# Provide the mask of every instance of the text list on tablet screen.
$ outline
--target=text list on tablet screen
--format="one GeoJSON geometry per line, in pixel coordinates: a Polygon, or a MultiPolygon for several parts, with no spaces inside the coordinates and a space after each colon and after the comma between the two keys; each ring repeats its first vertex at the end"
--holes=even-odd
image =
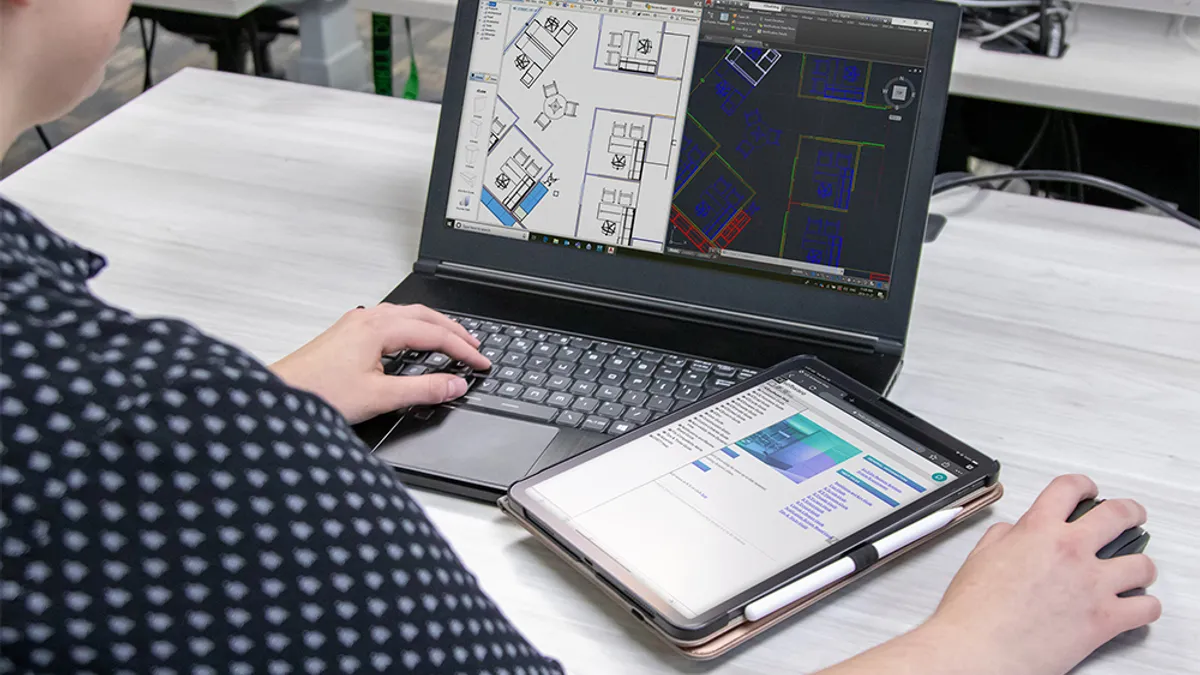
{"type": "Polygon", "coordinates": [[[962,470],[908,440],[902,445],[897,434],[866,418],[838,398],[787,378],[776,378],[553,477],[530,489],[532,494],[686,616],[695,617],[962,475],[962,470]]]}

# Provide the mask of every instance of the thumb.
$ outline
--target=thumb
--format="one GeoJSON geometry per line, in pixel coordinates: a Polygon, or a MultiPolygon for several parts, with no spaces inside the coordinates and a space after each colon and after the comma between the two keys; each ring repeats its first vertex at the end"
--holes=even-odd
{"type": "Polygon", "coordinates": [[[463,378],[449,374],[430,374],[419,376],[397,376],[381,375],[385,380],[382,391],[383,403],[391,410],[398,410],[420,405],[433,405],[459,398],[468,391],[468,383],[463,378]]]}

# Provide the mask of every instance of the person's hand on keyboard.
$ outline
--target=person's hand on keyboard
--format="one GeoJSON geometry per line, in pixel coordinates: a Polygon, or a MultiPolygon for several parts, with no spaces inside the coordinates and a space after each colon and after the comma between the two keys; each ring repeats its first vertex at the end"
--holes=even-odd
{"type": "Polygon", "coordinates": [[[468,390],[468,382],[454,373],[433,373],[410,377],[397,377],[385,374],[381,356],[408,350],[432,351],[451,357],[477,370],[486,370],[492,365],[478,350],[480,344],[464,327],[436,311],[420,306],[397,306],[386,303],[369,309],[360,308],[347,313],[329,329],[295,352],[271,366],[273,372],[290,385],[319,395],[336,408],[352,423],[364,421],[382,413],[418,405],[432,405],[460,397],[468,390]]]}

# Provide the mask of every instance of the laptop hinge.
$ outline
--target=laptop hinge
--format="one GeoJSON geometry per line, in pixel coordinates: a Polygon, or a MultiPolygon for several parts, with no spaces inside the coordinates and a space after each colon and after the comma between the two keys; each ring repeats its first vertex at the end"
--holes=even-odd
{"type": "Polygon", "coordinates": [[[652,297],[558,280],[553,280],[450,262],[435,263],[435,274],[449,278],[458,278],[521,291],[605,305],[659,313],[666,311],[677,315],[725,325],[734,324],[761,331],[807,339],[853,345],[876,353],[901,354],[902,348],[899,342],[859,333],[770,317],[757,316],[737,311],[703,306],[685,302],[652,297]]]}
{"type": "Polygon", "coordinates": [[[413,265],[413,271],[419,273],[433,275],[437,273],[439,265],[438,261],[422,258],[418,258],[413,265]]]}

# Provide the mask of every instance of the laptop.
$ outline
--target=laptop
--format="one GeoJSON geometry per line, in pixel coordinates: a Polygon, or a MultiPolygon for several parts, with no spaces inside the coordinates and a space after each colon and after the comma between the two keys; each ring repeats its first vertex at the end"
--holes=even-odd
{"type": "MultiPolygon", "coordinates": [[[[814,355],[880,392],[888,390],[902,364],[960,14],[953,4],[915,0],[805,0],[778,2],[735,0],[478,0],[459,2],[419,253],[411,274],[385,299],[398,304],[420,303],[447,313],[477,336],[495,367],[473,375],[469,395],[451,405],[394,412],[360,425],[358,433],[408,484],[494,502],[512,483],[723,389],[793,355],[814,355]]],[[[402,376],[466,368],[439,353],[406,352],[385,360],[387,372],[402,376]]]]}

